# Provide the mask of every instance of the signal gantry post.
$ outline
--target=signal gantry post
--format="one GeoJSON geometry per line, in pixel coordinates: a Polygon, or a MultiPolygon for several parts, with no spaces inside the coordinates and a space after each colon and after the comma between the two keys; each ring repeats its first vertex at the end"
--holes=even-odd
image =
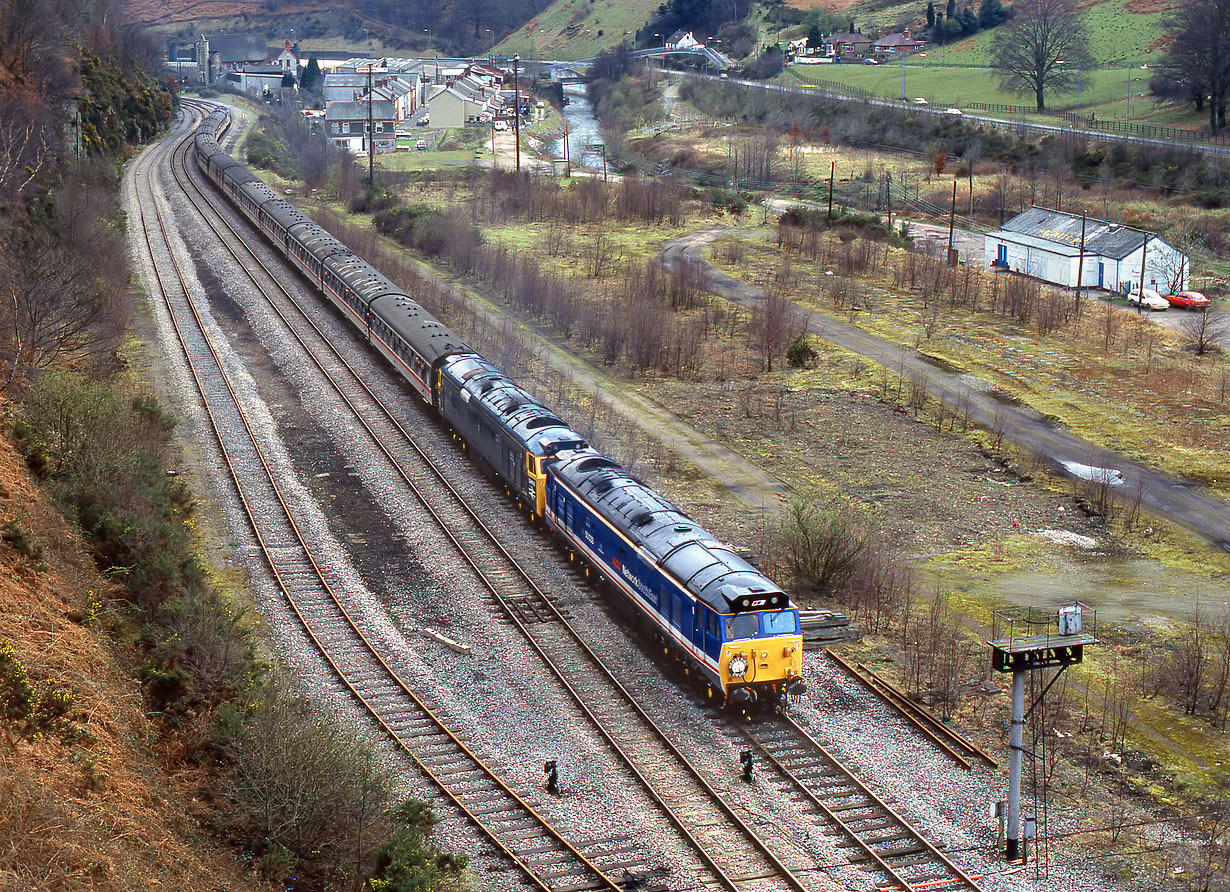
{"type": "Polygon", "coordinates": [[[1098,643],[1096,637],[1083,627],[1095,628],[1096,612],[1079,601],[1061,606],[1054,612],[1023,608],[1009,608],[995,611],[992,638],[992,669],[1012,675],[1012,699],[1009,784],[1005,857],[1010,861],[1020,860],[1024,854],[1021,845],[1020,795],[1023,748],[1023,725],[1028,714],[1024,708],[1025,673],[1058,667],[1059,671],[1031,706],[1029,713],[1041,702],[1049,689],[1067,667],[1083,662],[1083,647],[1098,643]]]}

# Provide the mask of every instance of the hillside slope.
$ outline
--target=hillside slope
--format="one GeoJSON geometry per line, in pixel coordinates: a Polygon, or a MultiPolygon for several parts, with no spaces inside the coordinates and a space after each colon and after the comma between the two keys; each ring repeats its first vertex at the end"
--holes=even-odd
{"type": "MultiPolygon", "coordinates": [[[[145,713],[139,683],[126,671],[105,630],[110,609],[104,596],[109,584],[95,569],[83,544],[36,486],[9,440],[0,436],[0,527],[7,541],[0,543],[0,651],[7,645],[34,687],[49,680],[77,694],[70,714],[78,729],[71,744],[52,734],[29,741],[16,736],[14,723],[0,719],[0,891],[89,889],[93,892],[132,892],[136,890],[256,890],[270,888],[257,881],[207,834],[195,818],[194,776],[169,776],[160,762],[160,743],[145,713]],[[28,546],[17,531],[28,533],[28,546]]],[[[12,706],[3,699],[13,675],[0,671],[0,706],[12,706]]]]}

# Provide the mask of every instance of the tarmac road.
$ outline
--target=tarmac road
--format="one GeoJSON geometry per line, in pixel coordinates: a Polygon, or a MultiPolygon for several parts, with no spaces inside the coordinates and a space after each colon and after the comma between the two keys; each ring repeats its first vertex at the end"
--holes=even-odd
{"type": "MultiPolygon", "coordinates": [[[[940,368],[911,348],[902,347],[841,321],[810,315],[808,322],[809,333],[859,354],[902,376],[922,380],[932,396],[954,406],[968,407],[970,418],[987,429],[1001,431],[1003,436],[1047,462],[1056,473],[1076,481],[1090,474],[1110,480],[1122,499],[1134,501],[1139,496],[1142,507],[1196,532],[1224,551],[1230,552],[1230,505],[1199,487],[1145,466],[1085,441],[1026,406],[1015,405],[986,382],[973,376],[940,368]]],[[[697,265],[707,290],[719,297],[750,309],[764,299],[764,290],[728,276],[703,257],[701,248],[731,229],[717,227],[667,242],[659,257],[668,270],[687,260],[697,265]]]]}

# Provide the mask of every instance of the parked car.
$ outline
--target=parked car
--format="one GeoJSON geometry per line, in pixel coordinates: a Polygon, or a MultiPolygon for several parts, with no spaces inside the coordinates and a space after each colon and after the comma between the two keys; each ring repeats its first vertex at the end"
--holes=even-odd
{"type": "Polygon", "coordinates": [[[418,140],[414,147],[416,151],[426,151],[428,147],[425,140],[418,140]]]}
{"type": "Polygon", "coordinates": [[[950,107],[946,109],[946,114],[958,116],[962,116],[964,112],[960,109],[955,107],[950,107]]]}
{"type": "Polygon", "coordinates": [[[428,126],[430,122],[429,115],[424,115],[415,122],[416,126],[424,127],[428,126]]]}
{"type": "Polygon", "coordinates": [[[911,101],[916,105],[928,105],[928,100],[922,97],[916,97],[911,101]]]}
{"type": "Polygon", "coordinates": [[[1132,305],[1155,311],[1162,311],[1168,309],[1170,303],[1156,291],[1146,287],[1143,292],[1139,291],[1130,292],[1127,296],[1127,302],[1132,305]]]}
{"type": "Polygon", "coordinates": [[[1210,306],[1211,302],[1207,297],[1200,292],[1192,290],[1186,290],[1173,294],[1169,294],[1164,297],[1170,304],[1177,307],[1193,309],[1202,309],[1210,306]]]}
{"type": "Polygon", "coordinates": [[[867,58],[862,61],[862,64],[867,65],[877,65],[880,63],[876,60],[871,58],[867,58]]]}
{"type": "Polygon", "coordinates": [[[496,120],[493,124],[493,129],[497,131],[506,131],[509,129],[507,121],[501,120],[496,120]]]}

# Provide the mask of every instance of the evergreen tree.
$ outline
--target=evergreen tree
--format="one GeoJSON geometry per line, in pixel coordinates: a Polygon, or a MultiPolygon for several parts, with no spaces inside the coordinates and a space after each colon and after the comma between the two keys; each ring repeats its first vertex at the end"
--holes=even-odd
{"type": "Polygon", "coordinates": [[[936,13],[933,0],[929,0],[926,11],[927,25],[928,29],[933,29],[935,25],[936,13]]]}
{"type": "Polygon", "coordinates": [[[813,24],[809,30],[807,36],[807,47],[811,49],[817,49],[823,44],[823,35],[819,25],[813,24]]]}
{"type": "Polygon", "coordinates": [[[955,19],[956,15],[956,0],[947,0],[946,15],[947,20],[951,21],[955,19]]]}
{"type": "Polygon", "coordinates": [[[302,74],[300,80],[300,89],[304,92],[319,92],[323,85],[323,74],[315,57],[309,57],[309,61],[302,74]]]}
{"type": "Polygon", "coordinates": [[[979,27],[984,30],[995,27],[1008,19],[1009,14],[1000,0],[982,0],[978,16],[979,27]]]}
{"type": "Polygon", "coordinates": [[[967,6],[962,9],[957,18],[957,20],[961,27],[962,34],[967,35],[975,34],[979,29],[979,21],[977,16],[973,11],[971,7],[967,6]]]}
{"type": "Polygon", "coordinates": [[[932,42],[939,44],[943,44],[945,35],[944,28],[944,12],[937,10],[935,16],[935,23],[932,32],[932,42]]]}

